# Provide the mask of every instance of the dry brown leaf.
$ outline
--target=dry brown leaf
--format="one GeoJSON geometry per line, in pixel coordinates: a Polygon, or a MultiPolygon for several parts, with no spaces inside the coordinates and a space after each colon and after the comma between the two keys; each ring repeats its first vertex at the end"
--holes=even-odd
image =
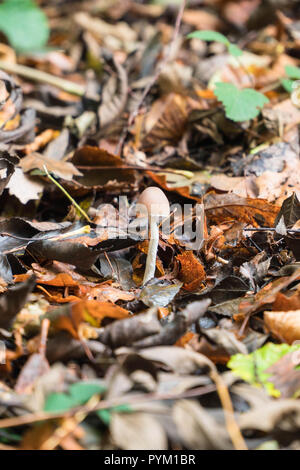
{"type": "Polygon", "coordinates": [[[300,310],[296,310],[287,312],[279,311],[264,311],[264,319],[266,327],[271,331],[271,333],[282,341],[292,344],[295,341],[300,341],[300,310]]]}
{"type": "Polygon", "coordinates": [[[51,323],[51,326],[58,330],[66,330],[70,332],[73,337],[78,338],[78,329],[81,323],[85,321],[92,323],[92,325],[100,327],[102,319],[107,317],[117,319],[123,319],[129,316],[130,313],[126,310],[116,305],[109,302],[99,302],[95,300],[82,300],[47,313],[45,317],[49,319],[51,323]]]}
{"type": "Polygon", "coordinates": [[[58,161],[50,158],[38,153],[33,153],[21,159],[19,165],[25,173],[30,171],[34,169],[38,169],[44,172],[44,165],[48,169],[49,173],[53,173],[57,177],[67,180],[72,180],[73,176],[80,176],[82,175],[71,162],[58,161]]]}
{"type": "Polygon", "coordinates": [[[232,445],[224,425],[220,425],[197,401],[191,400],[178,400],[173,409],[173,416],[178,432],[182,439],[184,444],[188,449],[199,450],[218,450],[232,449],[232,445]]]}
{"type": "Polygon", "coordinates": [[[9,194],[17,197],[22,204],[27,204],[27,202],[31,200],[35,200],[39,199],[42,192],[44,188],[44,184],[36,178],[32,177],[28,175],[24,174],[23,170],[19,168],[15,168],[15,170],[6,187],[9,191],[9,194]]]}
{"type": "Polygon", "coordinates": [[[157,420],[156,420],[149,414],[138,412],[129,414],[123,413],[113,413],[110,424],[110,432],[113,443],[123,450],[167,450],[167,437],[163,429],[157,420]]]}
{"type": "Polygon", "coordinates": [[[211,192],[205,195],[204,204],[207,217],[212,222],[218,224],[233,219],[251,224],[256,227],[261,225],[262,226],[273,227],[275,219],[279,211],[280,207],[270,203],[263,199],[256,199],[240,197],[236,194],[216,194],[211,192]]]}
{"type": "Polygon", "coordinates": [[[176,257],[176,258],[180,263],[180,269],[178,278],[184,283],[183,286],[184,290],[192,291],[196,290],[200,288],[206,276],[204,268],[198,258],[194,255],[192,251],[186,251],[176,257]]]}

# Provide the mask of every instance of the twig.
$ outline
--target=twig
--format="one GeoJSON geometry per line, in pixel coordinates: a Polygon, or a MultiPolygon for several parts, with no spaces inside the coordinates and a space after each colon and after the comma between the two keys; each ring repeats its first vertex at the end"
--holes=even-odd
{"type": "Polygon", "coordinates": [[[248,450],[245,442],[234,416],[234,411],[229,392],[227,387],[225,383],[221,377],[218,373],[216,369],[210,371],[210,376],[215,383],[220,400],[224,411],[226,427],[229,435],[236,450],[248,450]]]}
{"type": "MultiPolygon", "coordinates": [[[[117,397],[109,400],[103,400],[93,409],[96,410],[110,409],[123,404],[132,404],[133,406],[137,403],[147,402],[150,400],[156,401],[157,400],[173,400],[201,396],[216,391],[216,387],[213,383],[209,385],[203,386],[178,394],[174,394],[169,392],[157,394],[153,393],[139,394],[133,394],[130,396],[117,397]]],[[[86,405],[66,412],[50,413],[52,412],[39,412],[35,414],[24,414],[26,415],[12,417],[0,420],[0,429],[34,423],[35,422],[64,417],[73,416],[79,411],[86,412],[86,405]]]]}
{"type": "Polygon", "coordinates": [[[72,203],[85,219],[90,223],[92,223],[91,219],[90,219],[86,213],[77,203],[67,191],[51,176],[45,164],[44,167],[43,165],[46,174],[51,181],[61,190],[72,203]]]}
{"type": "MultiPolygon", "coordinates": [[[[247,231],[272,231],[272,232],[276,231],[276,228],[260,227],[258,228],[245,228],[242,230],[247,231]]],[[[290,233],[300,233],[300,229],[287,229],[286,231],[290,233]]]]}
{"type": "Polygon", "coordinates": [[[82,97],[85,93],[85,88],[82,86],[73,82],[47,73],[33,68],[0,60],[0,68],[10,73],[14,74],[19,75],[30,80],[51,85],[61,89],[68,93],[76,95],[82,97]]]}
{"type": "Polygon", "coordinates": [[[172,169],[160,167],[151,167],[149,166],[143,167],[135,165],[130,165],[114,166],[110,165],[106,166],[98,165],[94,166],[84,165],[76,165],[76,168],[84,170],[118,170],[116,171],[123,170],[127,171],[130,170],[145,171],[149,171],[163,173],[178,174],[183,176],[189,179],[193,178],[194,174],[190,171],[186,170],[182,170],[172,169]]]}

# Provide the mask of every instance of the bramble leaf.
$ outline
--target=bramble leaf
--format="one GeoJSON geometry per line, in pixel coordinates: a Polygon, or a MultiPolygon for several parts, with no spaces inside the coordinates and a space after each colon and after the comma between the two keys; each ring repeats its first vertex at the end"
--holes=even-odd
{"type": "Polygon", "coordinates": [[[214,92],[217,98],[224,104],[226,116],[231,120],[239,122],[246,121],[255,118],[260,113],[260,109],[270,100],[261,93],[249,88],[241,90],[231,83],[218,82],[214,92]]]}
{"type": "Polygon", "coordinates": [[[33,0],[5,0],[0,6],[0,29],[7,37],[11,45],[18,51],[24,52],[42,49],[47,43],[49,35],[49,29],[47,17],[40,8],[39,9],[33,0]]]}

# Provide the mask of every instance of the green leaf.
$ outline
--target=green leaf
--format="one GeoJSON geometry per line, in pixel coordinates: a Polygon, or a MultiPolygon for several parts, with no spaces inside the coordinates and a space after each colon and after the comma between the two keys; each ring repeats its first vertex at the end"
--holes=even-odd
{"type": "Polygon", "coordinates": [[[111,418],[111,414],[114,412],[123,412],[128,413],[132,412],[132,410],[130,406],[126,404],[121,404],[123,405],[118,405],[114,407],[100,410],[96,411],[97,416],[102,420],[102,422],[108,426],[110,422],[111,418]]]}
{"type": "Polygon", "coordinates": [[[88,383],[83,382],[79,382],[70,386],[69,391],[69,393],[75,402],[79,405],[83,404],[90,400],[91,397],[96,394],[102,393],[105,391],[105,387],[98,384],[88,383]]]}
{"type": "Polygon", "coordinates": [[[281,79],[281,83],[284,88],[288,93],[292,93],[293,89],[293,86],[294,80],[288,79],[281,79]]]}
{"type": "Polygon", "coordinates": [[[230,43],[229,40],[222,34],[218,32],[209,30],[206,30],[202,31],[195,31],[191,33],[186,37],[190,39],[194,38],[210,42],[214,41],[219,42],[227,46],[227,48],[230,43]]]}
{"type": "Polygon", "coordinates": [[[234,85],[229,83],[218,82],[214,92],[217,98],[224,104],[226,116],[231,120],[240,122],[249,120],[255,118],[260,113],[260,109],[270,100],[261,93],[249,88],[240,90],[234,85]]]}
{"type": "Polygon", "coordinates": [[[196,31],[191,33],[186,37],[190,39],[194,38],[209,42],[215,41],[223,44],[228,48],[228,52],[232,55],[236,57],[240,56],[244,53],[243,52],[239,47],[233,44],[222,34],[218,32],[210,30],[206,30],[202,31],[196,31]]]}
{"type": "Polygon", "coordinates": [[[49,29],[47,17],[36,5],[32,0],[5,0],[0,6],[0,29],[7,37],[10,43],[17,51],[26,52],[39,50],[45,46],[49,37],[49,29]]]}
{"type": "Polygon", "coordinates": [[[238,57],[242,55],[243,53],[243,52],[239,47],[234,44],[230,43],[228,46],[228,50],[231,55],[235,57],[238,57]]]}
{"type": "Polygon", "coordinates": [[[285,67],[285,71],[287,75],[289,78],[299,80],[300,78],[300,68],[293,66],[288,65],[286,66],[285,67]]]}
{"type": "Polygon", "coordinates": [[[47,398],[44,407],[44,411],[49,412],[54,412],[52,413],[68,411],[70,409],[74,406],[72,397],[62,393],[51,393],[47,398]]]}
{"type": "Polygon", "coordinates": [[[287,354],[300,349],[300,345],[294,345],[290,346],[287,344],[278,344],[268,343],[261,348],[248,355],[238,354],[232,356],[227,365],[231,369],[233,373],[252,385],[259,387],[264,387],[270,395],[276,397],[280,396],[280,392],[276,390],[273,383],[268,380],[272,376],[264,371],[274,364],[287,354]]]}
{"type": "Polygon", "coordinates": [[[72,408],[82,405],[89,401],[92,396],[96,394],[102,393],[106,389],[102,385],[90,383],[83,382],[79,382],[74,384],[69,387],[68,393],[53,393],[48,396],[44,407],[44,411],[51,412],[62,412],[67,411],[72,408]]]}

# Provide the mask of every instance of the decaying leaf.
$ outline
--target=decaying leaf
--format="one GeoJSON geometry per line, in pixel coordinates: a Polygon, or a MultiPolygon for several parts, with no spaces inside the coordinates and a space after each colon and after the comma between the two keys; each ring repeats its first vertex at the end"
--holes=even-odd
{"type": "Polygon", "coordinates": [[[300,341],[300,310],[296,310],[292,311],[287,311],[283,312],[277,311],[271,311],[273,312],[265,311],[264,314],[264,320],[267,328],[273,335],[281,340],[291,344],[296,341],[300,341]]]}
{"type": "Polygon", "coordinates": [[[35,152],[30,154],[25,157],[20,161],[19,165],[25,173],[32,171],[30,170],[38,169],[44,173],[44,167],[46,167],[48,171],[56,176],[65,180],[72,180],[73,176],[79,176],[81,175],[80,171],[76,169],[74,165],[70,162],[57,161],[46,156],[35,152]]]}
{"type": "Polygon", "coordinates": [[[113,413],[110,425],[110,432],[113,443],[124,450],[131,450],[135,449],[144,450],[152,450],[156,449],[163,450],[167,448],[167,438],[160,424],[152,417],[148,414],[142,413],[113,413]]]}

